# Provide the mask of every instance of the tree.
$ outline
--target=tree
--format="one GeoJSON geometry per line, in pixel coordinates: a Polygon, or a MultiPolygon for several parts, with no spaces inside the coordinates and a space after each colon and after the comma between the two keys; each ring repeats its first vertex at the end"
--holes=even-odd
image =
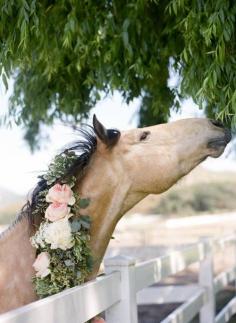
{"type": "Polygon", "coordinates": [[[221,118],[227,122],[236,121],[236,72],[235,29],[236,4],[235,0],[152,0],[115,0],[93,1],[59,0],[55,1],[39,0],[0,0],[0,64],[2,78],[7,88],[7,78],[14,77],[14,90],[6,120],[25,125],[26,131],[25,137],[33,148],[42,124],[50,124],[57,118],[75,123],[87,115],[91,107],[99,100],[101,95],[117,90],[121,92],[127,102],[138,96],[142,99],[140,114],[140,124],[145,125],[155,124],[159,121],[167,120],[171,107],[178,109],[181,98],[191,96],[206,112],[208,116],[221,118]],[[179,85],[170,89],[167,85],[170,64],[179,75],[179,85]]]}

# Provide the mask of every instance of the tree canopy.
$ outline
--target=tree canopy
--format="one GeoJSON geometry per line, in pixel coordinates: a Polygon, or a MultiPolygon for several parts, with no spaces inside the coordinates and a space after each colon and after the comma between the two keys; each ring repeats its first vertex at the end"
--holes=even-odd
{"type": "Polygon", "coordinates": [[[235,38],[236,28],[235,18],[236,14],[236,2],[232,0],[108,0],[101,1],[85,0],[59,0],[55,1],[41,0],[0,0],[0,69],[2,78],[6,86],[8,77],[14,77],[14,89],[5,121],[13,120],[18,124],[23,124],[26,130],[25,137],[33,147],[38,138],[41,124],[50,124],[57,118],[71,122],[76,122],[87,115],[90,109],[99,100],[101,95],[117,90],[121,92],[127,102],[137,97],[141,98],[140,125],[148,125],[167,120],[171,108],[179,108],[180,99],[190,97],[205,110],[209,117],[218,117],[227,122],[236,122],[236,54],[235,38]],[[169,70],[170,64],[179,76],[178,86],[172,88],[168,87],[169,70]]]}

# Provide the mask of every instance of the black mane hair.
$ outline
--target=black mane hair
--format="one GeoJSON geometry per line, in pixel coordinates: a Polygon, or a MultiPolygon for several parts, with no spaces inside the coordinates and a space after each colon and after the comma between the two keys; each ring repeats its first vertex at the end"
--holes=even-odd
{"type": "MultiPolygon", "coordinates": [[[[73,164],[67,171],[59,181],[68,176],[77,175],[81,178],[84,174],[85,170],[89,163],[93,154],[96,150],[97,146],[97,140],[95,132],[93,127],[87,125],[82,128],[75,128],[76,132],[78,133],[79,139],[76,141],[66,146],[65,149],[59,154],[64,154],[72,152],[76,154],[78,157],[73,164]]],[[[41,177],[37,185],[34,189],[29,200],[23,207],[20,213],[15,222],[19,222],[23,217],[27,217],[31,224],[35,225],[39,223],[40,219],[35,219],[33,212],[37,204],[40,192],[41,192],[50,187],[47,183],[47,181],[41,177]]]]}

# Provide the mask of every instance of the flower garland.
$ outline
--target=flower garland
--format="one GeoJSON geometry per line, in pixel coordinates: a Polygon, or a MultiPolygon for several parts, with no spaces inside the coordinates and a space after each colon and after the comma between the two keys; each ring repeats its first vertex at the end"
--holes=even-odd
{"type": "Polygon", "coordinates": [[[41,298],[57,293],[63,290],[77,285],[83,283],[92,269],[92,261],[90,249],[88,245],[90,238],[89,230],[90,228],[90,217],[80,215],[79,210],[85,208],[89,205],[89,199],[82,199],[78,196],[74,194],[72,189],[77,179],[73,176],[64,176],[74,164],[77,158],[76,153],[67,151],[60,155],[56,156],[54,160],[51,164],[47,173],[41,177],[47,181],[48,188],[40,192],[37,199],[37,204],[33,212],[36,215],[42,216],[43,219],[36,233],[31,238],[31,244],[37,249],[36,253],[37,257],[33,265],[36,272],[33,281],[37,295],[41,298]]]}

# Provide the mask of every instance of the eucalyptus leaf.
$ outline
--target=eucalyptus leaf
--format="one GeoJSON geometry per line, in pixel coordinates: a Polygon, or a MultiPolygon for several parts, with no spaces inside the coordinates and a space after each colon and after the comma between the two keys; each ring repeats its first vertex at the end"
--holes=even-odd
{"type": "Polygon", "coordinates": [[[70,223],[72,233],[76,233],[77,232],[81,229],[81,224],[82,226],[80,219],[73,219],[70,223]]]}
{"type": "Polygon", "coordinates": [[[88,223],[91,223],[91,217],[87,215],[80,215],[80,217],[79,218],[84,221],[88,223]]]}
{"type": "Polygon", "coordinates": [[[86,229],[89,230],[90,228],[90,223],[86,221],[82,220],[80,220],[80,224],[86,229]]]}
{"type": "Polygon", "coordinates": [[[79,202],[79,204],[78,204],[80,208],[84,209],[88,207],[90,203],[90,199],[88,198],[83,198],[85,199],[80,199],[79,202]]]}

